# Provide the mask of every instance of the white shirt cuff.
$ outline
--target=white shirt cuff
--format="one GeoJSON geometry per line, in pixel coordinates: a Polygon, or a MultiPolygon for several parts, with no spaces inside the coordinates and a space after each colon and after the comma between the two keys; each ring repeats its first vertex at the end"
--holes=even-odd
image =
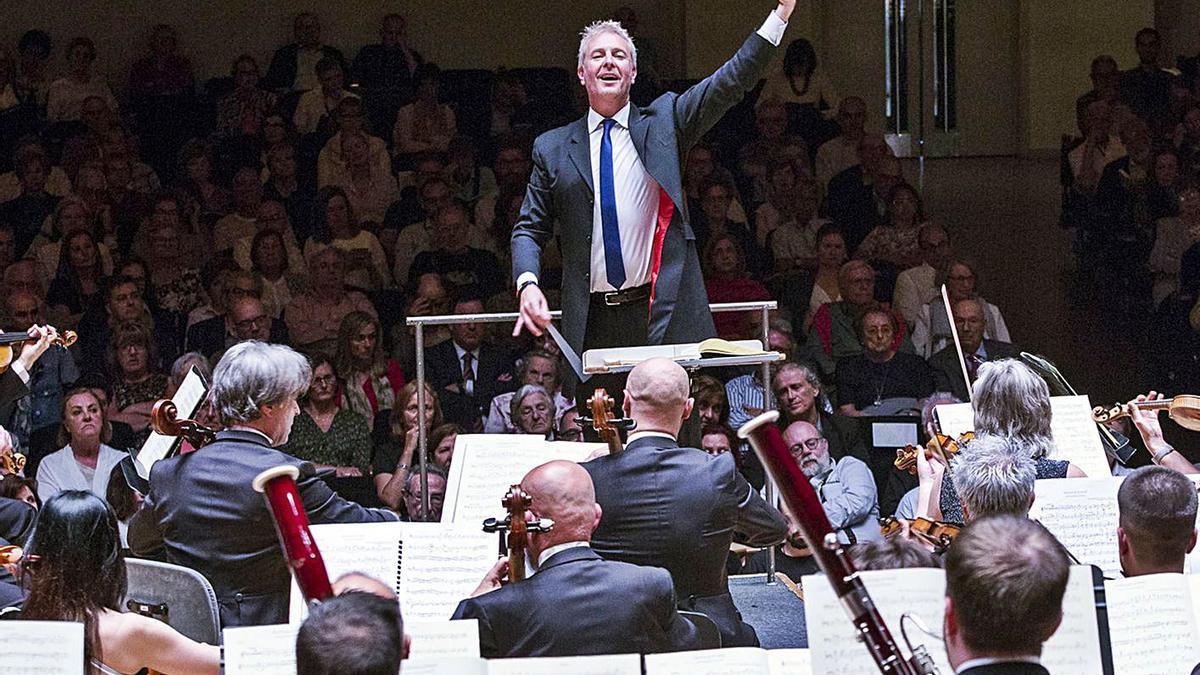
{"type": "Polygon", "coordinates": [[[777,16],[774,10],[772,10],[763,24],[757,32],[761,37],[777,47],[780,45],[785,31],[788,24],[777,16]]]}
{"type": "Polygon", "coordinates": [[[11,369],[17,374],[24,384],[28,385],[30,379],[30,375],[24,367],[19,361],[14,359],[10,365],[11,369]]]}
{"type": "Polygon", "coordinates": [[[516,282],[517,289],[519,289],[528,281],[535,283],[538,283],[538,277],[532,272],[527,271],[519,275],[516,282]]]}

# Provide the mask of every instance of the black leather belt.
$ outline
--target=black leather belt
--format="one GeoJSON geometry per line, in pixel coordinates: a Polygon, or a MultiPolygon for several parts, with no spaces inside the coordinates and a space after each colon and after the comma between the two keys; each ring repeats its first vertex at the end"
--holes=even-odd
{"type": "Polygon", "coordinates": [[[640,286],[629,288],[618,291],[593,293],[592,295],[600,297],[607,306],[618,306],[642,301],[650,298],[651,284],[644,284],[640,286]]]}

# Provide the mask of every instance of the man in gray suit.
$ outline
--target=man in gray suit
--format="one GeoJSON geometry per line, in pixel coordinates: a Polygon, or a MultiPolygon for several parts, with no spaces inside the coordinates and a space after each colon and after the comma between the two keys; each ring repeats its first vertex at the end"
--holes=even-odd
{"type": "Polygon", "coordinates": [[[603,516],[590,541],[593,549],[607,559],[667,569],[671,574],[680,608],[707,614],[720,628],[723,647],[759,645],[753,628],[742,622],[728,589],[725,566],[731,540],[760,548],[782,542],[789,531],[784,515],[765,503],[738,472],[731,453],[713,456],[699,449],[680,447],[677,439],[682,423],[693,411],[687,374],[678,364],[662,357],[641,362],[629,375],[623,412],[638,424],[624,451],[582,464],[592,478],[603,516]]]}
{"type": "Polygon", "coordinates": [[[695,342],[715,335],[681,178],[682,158],[722,116],[758,83],[770,64],[795,5],[795,0],[781,0],[760,29],[749,36],[738,52],[714,73],[682,94],[666,93],[644,109],[630,104],[629,91],[637,76],[636,46],[618,22],[597,22],[584,29],[576,74],[587,91],[590,111],[585,117],[539,136],[533,148],[533,169],[522,210],[511,236],[513,271],[520,299],[520,314],[513,335],[526,328],[538,336],[551,321],[546,300],[538,284],[542,251],[558,228],[563,264],[563,337],[577,353],[594,348],[695,342]]]}

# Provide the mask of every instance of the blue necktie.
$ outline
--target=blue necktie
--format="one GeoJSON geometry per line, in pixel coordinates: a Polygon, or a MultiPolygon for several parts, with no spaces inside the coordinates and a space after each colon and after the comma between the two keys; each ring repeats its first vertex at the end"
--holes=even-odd
{"type": "Polygon", "coordinates": [[[614,119],[605,119],[602,124],[604,128],[600,152],[600,168],[599,173],[602,227],[607,277],[608,282],[615,289],[620,290],[626,279],[626,275],[621,246],[615,192],[613,162],[613,152],[610,131],[616,123],[614,119]]]}

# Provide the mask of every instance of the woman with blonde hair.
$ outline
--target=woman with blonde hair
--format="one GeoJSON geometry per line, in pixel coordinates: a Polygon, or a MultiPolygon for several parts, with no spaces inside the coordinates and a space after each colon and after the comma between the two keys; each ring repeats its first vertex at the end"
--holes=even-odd
{"type": "MultiPolygon", "coordinates": [[[[418,410],[417,383],[413,381],[405,385],[396,396],[396,404],[391,411],[383,411],[376,415],[373,434],[375,447],[373,462],[375,486],[380,499],[390,508],[397,509],[403,500],[403,492],[418,449],[418,410]]],[[[440,403],[433,389],[426,383],[424,414],[427,433],[441,425],[443,420],[440,403]]]]}
{"type": "Polygon", "coordinates": [[[382,410],[393,409],[397,393],[406,383],[398,361],[388,357],[383,349],[380,323],[377,318],[365,312],[355,311],[346,315],[340,324],[336,351],[333,364],[335,370],[346,383],[339,404],[371,420],[382,410]]]}

